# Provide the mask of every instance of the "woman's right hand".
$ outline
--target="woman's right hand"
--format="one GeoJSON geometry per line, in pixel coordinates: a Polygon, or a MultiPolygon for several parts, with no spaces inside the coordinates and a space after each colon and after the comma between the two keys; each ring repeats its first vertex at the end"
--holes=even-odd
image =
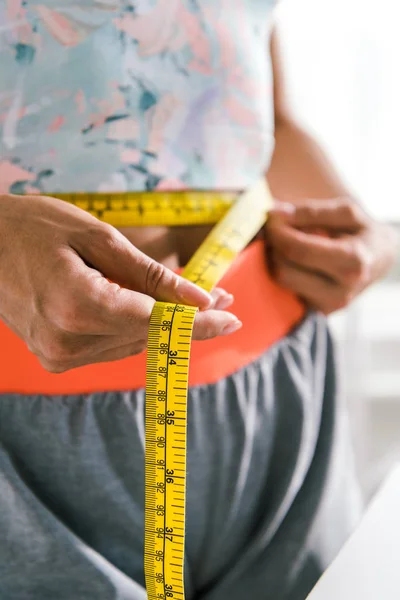
{"type": "Polygon", "coordinates": [[[150,316],[155,300],[194,305],[202,309],[196,316],[193,339],[207,339],[231,333],[239,329],[241,325],[234,315],[221,310],[229,304],[229,299],[222,292],[212,296],[142,253],[114,228],[101,222],[79,208],[56,199],[40,196],[24,196],[0,195],[0,317],[28,346],[48,372],[58,373],[87,364],[117,360],[142,352],[146,347],[150,316]]]}

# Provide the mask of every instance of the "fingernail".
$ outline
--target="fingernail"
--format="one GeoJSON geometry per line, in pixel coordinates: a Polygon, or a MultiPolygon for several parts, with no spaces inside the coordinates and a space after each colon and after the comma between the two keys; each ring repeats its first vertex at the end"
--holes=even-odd
{"type": "Polygon", "coordinates": [[[294,214],[296,210],[296,206],[295,205],[288,202],[281,201],[277,201],[274,205],[271,212],[284,214],[286,215],[290,215],[294,214]]]}
{"type": "Polygon", "coordinates": [[[234,296],[232,294],[228,294],[228,293],[218,300],[218,307],[221,311],[222,310],[231,306],[234,300],[234,296]]]}
{"type": "Polygon", "coordinates": [[[242,326],[242,322],[238,320],[237,320],[233,322],[224,327],[221,333],[222,336],[229,335],[239,330],[242,326]]]}
{"type": "Polygon", "coordinates": [[[186,304],[198,306],[202,308],[206,308],[211,305],[212,301],[212,297],[209,293],[193,283],[187,280],[182,278],[176,290],[176,294],[180,302],[186,304]]]}

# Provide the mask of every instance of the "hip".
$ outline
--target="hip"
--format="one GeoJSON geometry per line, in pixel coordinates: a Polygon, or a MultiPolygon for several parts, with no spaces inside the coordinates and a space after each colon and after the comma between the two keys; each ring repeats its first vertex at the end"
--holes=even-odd
{"type": "MultiPolygon", "coordinates": [[[[264,533],[284,520],[309,473],[317,452],[322,471],[327,468],[332,448],[335,388],[332,376],[332,350],[325,320],[311,313],[302,323],[253,362],[215,383],[194,386],[189,390],[188,407],[187,513],[187,564],[203,583],[218,578],[228,565],[242,558],[244,547],[262,525],[264,533]]],[[[133,392],[109,392],[52,396],[37,394],[1,394],[0,399],[0,470],[3,481],[15,478],[17,473],[24,491],[16,504],[7,505],[7,494],[3,495],[0,528],[6,539],[24,540],[11,530],[24,513],[24,519],[40,530],[33,533],[38,540],[50,535],[65,536],[64,528],[135,581],[143,585],[144,466],[144,390],[133,392]],[[42,524],[37,514],[46,515],[42,524]]],[[[324,474],[319,470],[315,481],[323,486],[324,474]]],[[[67,535],[61,545],[64,550],[71,540],[67,535]]]]}
{"type": "MultiPolygon", "coordinates": [[[[203,342],[193,343],[189,382],[191,386],[216,382],[249,364],[286,336],[304,316],[305,310],[302,304],[289,292],[279,287],[272,279],[268,272],[262,242],[255,242],[240,255],[220,285],[236,297],[232,310],[243,323],[244,327],[229,340],[221,338],[203,342]]],[[[47,373],[19,338],[0,322],[0,363],[2,367],[0,374],[0,392],[28,394],[77,394],[107,391],[141,389],[145,384],[146,355],[142,354],[121,361],[84,367],[59,375],[47,373]]]]}

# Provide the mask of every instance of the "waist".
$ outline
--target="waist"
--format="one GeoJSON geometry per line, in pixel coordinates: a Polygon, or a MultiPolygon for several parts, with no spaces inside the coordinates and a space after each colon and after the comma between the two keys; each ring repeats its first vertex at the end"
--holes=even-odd
{"type": "MultiPolygon", "coordinates": [[[[215,383],[250,363],[287,334],[304,315],[305,309],[296,297],[276,284],[268,274],[262,242],[255,242],[239,256],[220,285],[236,297],[232,310],[243,323],[243,329],[230,337],[193,343],[189,379],[190,386],[215,383]]],[[[0,321],[0,393],[45,394],[69,394],[102,391],[142,389],[145,385],[146,353],[116,362],[85,366],[59,375],[51,374],[44,370],[35,356],[30,353],[24,343],[0,321]]]]}

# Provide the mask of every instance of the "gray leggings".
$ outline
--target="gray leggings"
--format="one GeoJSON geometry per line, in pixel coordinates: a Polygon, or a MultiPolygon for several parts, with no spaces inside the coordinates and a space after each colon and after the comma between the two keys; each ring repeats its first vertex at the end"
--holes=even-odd
{"type": "MultiPolygon", "coordinates": [[[[351,531],[359,515],[358,491],[354,480],[344,412],[338,408],[333,350],[324,319],[312,314],[290,334],[252,364],[215,385],[190,389],[188,424],[188,466],[186,564],[186,600],[303,600],[351,531]]],[[[145,600],[143,567],[144,487],[144,391],[71,396],[0,395],[0,600],[145,600]]]]}

